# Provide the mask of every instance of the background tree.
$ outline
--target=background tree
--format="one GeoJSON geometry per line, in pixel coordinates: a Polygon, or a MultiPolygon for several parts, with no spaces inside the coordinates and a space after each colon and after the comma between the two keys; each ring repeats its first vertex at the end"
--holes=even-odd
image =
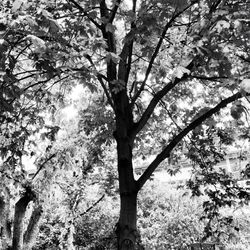
{"type": "MultiPolygon", "coordinates": [[[[82,82],[95,92],[102,89],[106,96],[107,103],[112,108],[115,125],[113,134],[117,145],[117,166],[119,182],[120,206],[120,214],[117,231],[119,249],[134,249],[136,236],[137,195],[158,166],[174,152],[181,145],[181,141],[189,134],[195,135],[201,124],[206,127],[217,130],[219,121],[220,111],[229,104],[247,95],[249,80],[249,26],[248,13],[244,10],[250,8],[247,1],[220,0],[168,1],[107,1],[103,0],[82,2],[73,0],[63,1],[34,1],[24,2],[17,0],[12,2],[3,1],[1,30],[1,76],[2,94],[0,99],[3,107],[3,119],[7,120],[12,110],[24,110],[17,105],[22,99],[34,104],[33,95],[40,98],[38,104],[51,99],[49,90],[58,83],[58,89],[68,88],[70,83],[82,82]],[[148,141],[154,128],[158,131],[157,120],[167,121],[160,128],[164,137],[160,142],[154,141],[154,152],[156,156],[137,181],[134,176],[133,156],[139,140],[142,144],[148,141]],[[245,84],[240,87],[241,79],[245,84]]],[[[244,109],[237,104],[231,112],[235,119],[238,111],[241,115],[244,109]]],[[[56,97],[60,98],[61,90],[56,97]]],[[[21,120],[19,114],[16,119],[21,120]]]]}

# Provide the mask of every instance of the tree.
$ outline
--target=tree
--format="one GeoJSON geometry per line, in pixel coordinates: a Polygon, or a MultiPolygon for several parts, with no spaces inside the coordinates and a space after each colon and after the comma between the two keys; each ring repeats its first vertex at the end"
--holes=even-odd
{"type": "MultiPolygon", "coordinates": [[[[115,125],[113,135],[117,145],[117,168],[119,177],[120,213],[117,231],[119,249],[134,249],[136,238],[137,195],[158,166],[176,150],[180,149],[182,140],[190,134],[197,135],[202,126],[218,129],[217,125],[222,109],[241,98],[247,98],[248,88],[240,87],[241,79],[249,84],[249,23],[248,14],[245,10],[250,7],[247,1],[222,0],[150,1],[109,1],[101,0],[84,2],[72,0],[50,1],[34,1],[24,2],[17,0],[13,2],[4,1],[2,9],[3,16],[7,21],[1,23],[1,46],[2,94],[0,99],[3,109],[3,119],[7,120],[9,112],[16,108],[21,96],[32,100],[31,93],[41,98],[48,94],[50,86],[66,86],[70,81],[84,84],[94,91],[105,92],[107,105],[112,108],[115,125]],[[139,144],[143,144],[156,133],[162,139],[160,143],[153,139],[155,157],[137,181],[134,176],[133,157],[139,144]],[[162,121],[160,128],[156,126],[157,121],[162,121]]],[[[244,109],[233,105],[232,114],[233,118],[242,119],[235,115],[236,111],[242,114],[244,109]]],[[[196,143],[190,136],[188,142],[196,143]]]]}

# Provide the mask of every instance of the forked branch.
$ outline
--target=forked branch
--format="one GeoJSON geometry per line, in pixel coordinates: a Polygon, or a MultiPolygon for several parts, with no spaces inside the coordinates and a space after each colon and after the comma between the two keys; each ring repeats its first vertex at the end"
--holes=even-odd
{"type": "Polygon", "coordinates": [[[77,9],[81,11],[84,15],[85,16],[99,29],[101,29],[102,26],[92,18],[90,17],[88,13],[84,10],[85,9],[74,0],[67,0],[70,2],[74,4],[77,9]]]}
{"type": "MultiPolygon", "coordinates": [[[[142,115],[139,121],[136,123],[132,132],[131,135],[132,138],[136,136],[142,129],[145,125],[151,116],[154,111],[154,110],[157,105],[165,95],[171,91],[176,85],[185,80],[188,78],[188,74],[185,73],[182,78],[175,78],[175,80],[170,82],[166,85],[160,90],[156,93],[150,102],[148,106],[142,115]]],[[[193,66],[193,62],[191,62],[186,68],[189,70],[191,70],[193,66]]]]}

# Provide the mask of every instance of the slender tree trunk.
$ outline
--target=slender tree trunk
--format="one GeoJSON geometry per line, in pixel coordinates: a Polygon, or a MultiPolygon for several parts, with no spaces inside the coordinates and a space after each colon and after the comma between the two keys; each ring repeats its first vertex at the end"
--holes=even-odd
{"type": "Polygon", "coordinates": [[[35,207],[34,208],[32,212],[31,216],[29,220],[29,223],[26,230],[23,239],[24,237],[24,249],[27,250],[31,249],[31,247],[32,247],[37,235],[39,224],[40,219],[42,215],[42,206],[40,205],[35,207]]]}
{"type": "Polygon", "coordinates": [[[9,223],[9,205],[10,207],[9,200],[9,190],[5,187],[3,191],[4,195],[1,195],[0,198],[0,249],[6,249],[9,247],[11,238],[11,229],[9,223]]]}
{"type": "Polygon", "coordinates": [[[6,219],[5,210],[5,204],[4,197],[0,196],[0,249],[2,249],[6,248],[6,243],[5,236],[6,238],[5,229],[5,217],[6,219]]]}
{"type": "Polygon", "coordinates": [[[13,229],[12,249],[13,250],[22,250],[23,248],[23,222],[25,215],[26,210],[29,203],[32,199],[32,198],[27,192],[23,197],[19,199],[15,206],[14,222],[13,229]]]}

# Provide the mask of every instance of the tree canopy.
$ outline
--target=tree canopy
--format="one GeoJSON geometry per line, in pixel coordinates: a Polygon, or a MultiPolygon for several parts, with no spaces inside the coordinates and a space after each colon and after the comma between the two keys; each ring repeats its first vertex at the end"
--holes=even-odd
{"type": "MultiPolygon", "coordinates": [[[[95,0],[91,1],[59,0],[12,1],[2,0],[0,23],[0,78],[1,90],[0,94],[1,144],[0,151],[4,162],[1,166],[1,172],[13,178],[23,178],[23,154],[33,154],[32,145],[37,147],[41,143],[33,138],[42,132],[50,141],[44,150],[46,160],[54,156],[53,147],[59,127],[54,121],[56,112],[65,106],[67,92],[80,83],[96,95],[95,106],[89,108],[89,118],[82,121],[83,130],[87,135],[96,132],[101,135],[96,142],[95,153],[101,155],[106,146],[116,140],[117,164],[120,200],[120,217],[118,225],[118,249],[134,249],[136,234],[136,208],[137,194],[163,161],[180,157],[185,147],[189,150],[185,155],[201,166],[202,174],[217,175],[207,180],[219,181],[219,176],[214,173],[207,173],[223,157],[222,148],[239,135],[247,139],[248,135],[247,107],[250,81],[249,69],[250,55],[249,46],[250,26],[248,1],[221,0],[149,1],[115,1],[95,0]],[[136,181],[134,175],[134,158],[139,156],[147,157],[154,154],[154,159],[136,181]],[[230,109],[223,109],[229,105],[230,109]]],[[[247,193],[241,192],[242,199],[248,197],[247,193]]],[[[231,183],[223,174],[227,186],[231,183]]],[[[190,187],[200,184],[191,182],[190,187]]]]}

